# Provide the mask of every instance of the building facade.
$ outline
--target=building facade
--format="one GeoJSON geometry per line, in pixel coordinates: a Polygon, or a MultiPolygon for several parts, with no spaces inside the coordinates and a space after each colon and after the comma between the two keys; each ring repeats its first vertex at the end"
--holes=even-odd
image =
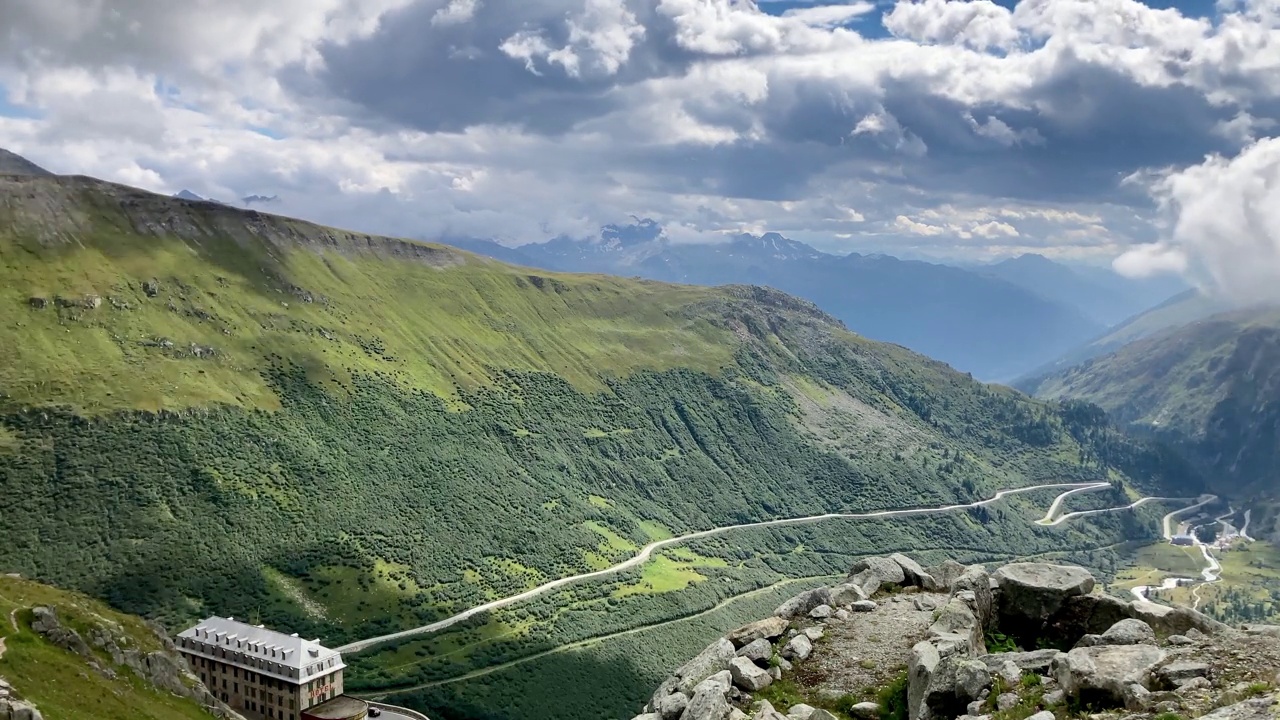
{"type": "Polygon", "coordinates": [[[304,711],[313,709],[343,695],[343,663],[339,653],[324,647],[315,640],[307,640],[229,618],[211,617],[181,633],[174,641],[193,671],[216,697],[250,720],[301,720],[304,711]]]}

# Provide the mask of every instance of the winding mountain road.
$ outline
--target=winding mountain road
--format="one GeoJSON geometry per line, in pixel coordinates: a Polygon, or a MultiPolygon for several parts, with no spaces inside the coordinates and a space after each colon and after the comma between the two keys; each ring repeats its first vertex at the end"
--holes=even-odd
{"type": "MultiPolygon", "coordinates": [[[[1070,519],[1136,508],[1151,502],[1189,502],[1193,498],[1151,497],[1144,497],[1128,505],[1116,507],[1072,512],[1063,515],[1055,519],[1050,519],[1055,511],[1052,507],[1048,515],[1036,523],[1048,526],[1056,526],[1070,519]]],[[[1164,516],[1162,524],[1166,541],[1171,539],[1168,523],[1173,516],[1201,506],[1217,498],[1214,496],[1209,500],[1175,511],[1164,516]]],[[[1059,496],[1055,501],[1055,506],[1068,495],[1073,493],[1110,487],[1109,483],[1099,483],[1087,488],[1082,488],[1059,496]]]]}
{"type": "MultiPolygon", "coordinates": [[[[605,569],[557,579],[518,594],[483,604],[431,624],[353,642],[335,649],[343,653],[358,653],[382,644],[411,637],[438,632],[477,615],[534,598],[570,584],[620,573],[640,566],[647,562],[655,551],[690,541],[714,536],[735,530],[802,525],[836,519],[857,520],[894,518],[936,514],[984,506],[997,502],[1007,496],[1047,489],[1062,488],[1079,490],[1109,487],[1108,483],[1052,483],[999,491],[993,497],[972,503],[908,509],[875,511],[863,513],[833,513],[718,527],[661,540],[646,545],[633,557],[605,569]]],[[[1126,509],[1117,508],[1109,510],[1072,513],[1047,524],[1055,525],[1070,517],[1126,509]]],[[[1135,507],[1145,501],[1139,501],[1127,507],[1135,507]]],[[[1063,499],[1061,494],[1055,503],[1063,499]]]]}

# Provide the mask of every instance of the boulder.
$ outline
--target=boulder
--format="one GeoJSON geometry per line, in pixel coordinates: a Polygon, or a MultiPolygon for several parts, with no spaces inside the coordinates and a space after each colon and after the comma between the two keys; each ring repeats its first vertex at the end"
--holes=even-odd
{"type": "MultiPolygon", "coordinates": [[[[889,558],[873,556],[859,560],[851,567],[849,575],[850,579],[856,578],[875,579],[877,588],[881,585],[890,584],[903,585],[906,580],[906,575],[901,565],[889,558]]],[[[860,582],[865,591],[867,583],[860,582]]],[[[872,595],[875,591],[868,591],[867,595],[872,595]]]]}
{"type": "Polygon", "coordinates": [[[749,720],[748,716],[741,710],[737,708],[731,708],[727,720],[749,720]]]}
{"type": "Polygon", "coordinates": [[[1178,635],[1170,635],[1165,641],[1170,645],[1177,646],[1185,646],[1194,644],[1194,641],[1184,635],[1178,635]]]}
{"type": "Polygon", "coordinates": [[[744,646],[737,651],[737,657],[744,658],[761,665],[767,664],[773,655],[773,644],[768,640],[761,638],[750,643],[744,646]]]}
{"type": "Polygon", "coordinates": [[[1090,594],[1068,598],[1061,609],[1051,617],[1039,631],[1037,640],[1058,647],[1071,647],[1079,643],[1085,634],[1101,634],[1118,622],[1133,617],[1129,603],[1110,596],[1090,594]]]}
{"type": "Polygon", "coordinates": [[[1188,635],[1192,629],[1211,635],[1225,631],[1229,629],[1226,625],[1190,608],[1184,607],[1170,607],[1146,601],[1136,601],[1129,606],[1130,616],[1143,621],[1150,625],[1157,635],[1161,637],[1175,634],[1188,635]]]}
{"type": "Polygon", "coordinates": [[[700,654],[678,669],[661,684],[655,692],[648,706],[649,711],[659,707],[666,697],[675,692],[691,695],[695,687],[711,676],[728,670],[729,664],[736,655],[733,645],[728,639],[721,638],[704,649],[700,654]]]}
{"type": "Polygon", "coordinates": [[[929,717],[925,697],[933,676],[942,659],[935,645],[928,641],[921,641],[912,647],[908,664],[908,720],[918,720],[929,717]]]}
{"type": "Polygon", "coordinates": [[[1151,626],[1140,620],[1131,618],[1119,621],[1106,630],[1100,637],[1104,644],[1111,645],[1155,644],[1156,640],[1155,633],[1151,626]]]}
{"type": "Polygon", "coordinates": [[[791,660],[806,660],[812,652],[813,648],[811,640],[805,635],[799,634],[791,639],[782,649],[781,654],[784,658],[791,660]]]}
{"type": "Polygon", "coordinates": [[[54,645],[84,657],[90,657],[92,653],[88,645],[79,634],[73,629],[62,626],[57,616],[55,608],[39,606],[32,608],[33,618],[31,624],[31,629],[54,645]]]}
{"type": "Polygon", "coordinates": [[[811,618],[819,620],[824,620],[832,617],[834,611],[830,605],[823,604],[816,607],[809,611],[808,615],[811,618]]]}
{"type": "Polygon", "coordinates": [[[735,648],[740,648],[760,639],[773,640],[783,635],[789,624],[787,620],[781,617],[774,616],[741,627],[729,633],[726,637],[735,648]]]}
{"type": "Polygon", "coordinates": [[[879,718],[881,709],[879,704],[875,702],[860,702],[849,708],[849,714],[856,720],[876,720],[879,718]]]}
{"type": "Polygon", "coordinates": [[[646,713],[634,717],[633,720],[664,720],[659,714],[655,713],[646,713]]]}
{"type": "Polygon", "coordinates": [[[820,587],[800,594],[783,603],[773,613],[776,617],[788,619],[805,616],[815,608],[821,605],[831,605],[831,590],[827,587],[820,587]]]}
{"type": "Polygon", "coordinates": [[[787,713],[788,720],[808,720],[817,709],[805,704],[798,704],[791,707],[787,713]]]}
{"type": "Polygon", "coordinates": [[[1008,687],[1016,686],[1021,681],[1022,671],[1017,664],[1009,660],[1005,660],[997,671],[997,673],[1008,687]]]}
{"type": "Polygon", "coordinates": [[[806,628],[800,632],[811,641],[815,642],[823,638],[825,634],[824,630],[818,626],[806,628]]]}
{"type": "Polygon", "coordinates": [[[1212,684],[1206,677],[1194,677],[1181,682],[1177,686],[1177,692],[1181,695],[1190,694],[1202,690],[1208,690],[1213,688],[1212,684]]]}
{"type": "Polygon", "coordinates": [[[725,720],[730,711],[730,707],[725,693],[714,686],[700,686],[700,690],[696,692],[681,715],[679,720],[725,720]]]}
{"type": "Polygon", "coordinates": [[[1149,644],[1077,648],[1054,658],[1053,675],[1067,696],[1079,700],[1082,704],[1098,707],[1134,707],[1140,693],[1134,686],[1145,692],[1153,671],[1165,658],[1166,652],[1149,644]]]}
{"type": "Polygon", "coordinates": [[[1274,720],[1277,697],[1273,695],[1248,700],[1220,708],[1206,715],[1202,716],[1200,720],[1274,720]]]}
{"type": "Polygon", "coordinates": [[[733,686],[731,671],[726,670],[710,676],[704,680],[695,687],[693,692],[695,696],[701,692],[713,691],[728,695],[733,686]]]}
{"type": "Polygon", "coordinates": [[[831,588],[831,601],[834,606],[840,607],[849,605],[854,602],[868,599],[868,595],[859,584],[852,582],[847,582],[835,586],[831,588]]]}
{"type": "Polygon", "coordinates": [[[914,598],[913,599],[913,606],[917,611],[930,612],[938,608],[938,604],[934,599],[928,596],[919,596],[914,598]]]}
{"type": "Polygon", "coordinates": [[[996,617],[994,606],[994,597],[991,587],[991,577],[981,565],[967,567],[964,572],[951,583],[951,590],[953,596],[966,591],[972,592],[974,597],[972,605],[976,617],[984,628],[991,628],[995,626],[996,617]]]}
{"type": "Polygon", "coordinates": [[[913,647],[908,680],[908,706],[909,716],[912,720],[949,719],[965,713],[968,704],[980,698],[981,694],[991,685],[991,676],[983,662],[959,655],[940,657],[931,642],[922,642],[913,647]],[[933,651],[921,647],[929,646],[933,651]]]}
{"type": "Polygon", "coordinates": [[[1244,624],[1242,629],[1246,634],[1271,636],[1280,638],[1280,626],[1263,624],[1244,624]]]}
{"type": "Polygon", "coordinates": [[[750,716],[750,720],[786,720],[786,716],[780,713],[767,701],[761,701],[759,705],[750,716]]]}
{"type": "Polygon", "coordinates": [[[730,663],[730,671],[733,684],[745,691],[752,692],[758,692],[772,683],[772,679],[767,670],[761,668],[749,659],[742,657],[737,657],[730,663]]]}
{"type": "Polygon", "coordinates": [[[959,578],[966,570],[966,566],[951,559],[947,559],[938,565],[932,566],[925,569],[927,574],[935,580],[935,588],[925,588],[941,592],[946,592],[950,590],[955,580],[959,578]]]}
{"type": "Polygon", "coordinates": [[[939,610],[937,617],[928,630],[929,635],[935,639],[955,647],[957,651],[966,654],[985,654],[984,629],[971,608],[970,603],[959,597],[954,597],[939,610]]]}
{"type": "Polygon", "coordinates": [[[1061,689],[1057,689],[1044,694],[1042,697],[1043,704],[1050,707],[1061,705],[1065,700],[1065,694],[1061,689]]]}
{"type": "Polygon", "coordinates": [[[1001,653],[986,655],[979,658],[985,662],[991,672],[997,672],[1007,662],[1012,662],[1023,672],[1046,673],[1050,668],[1053,660],[1060,652],[1052,649],[1030,651],[1001,653]]]}
{"type": "Polygon", "coordinates": [[[808,716],[808,720],[840,720],[831,713],[823,709],[816,709],[808,716]]]}
{"type": "Polygon", "coordinates": [[[921,565],[907,556],[900,553],[895,553],[888,558],[899,565],[905,577],[904,585],[919,587],[928,590],[936,590],[937,584],[934,578],[928,574],[921,565]]]}
{"type": "Polygon", "coordinates": [[[657,707],[654,708],[659,716],[664,720],[678,720],[686,708],[689,702],[689,697],[682,693],[677,692],[669,695],[658,703],[657,707]]]}
{"type": "Polygon", "coordinates": [[[879,605],[874,601],[868,600],[856,601],[850,605],[850,610],[853,612],[870,612],[875,610],[879,605]]]}
{"type": "Polygon", "coordinates": [[[1038,635],[1047,622],[1066,605],[1067,599],[1090,594],[1096,582],[1090,572],[1081,567],[1038,563],[1013,563],[997,569],[993,576],[999,590],[998,623],[1000,627],[1018,629],[1020,637],[1038,635]]]}
{"type": "Polygon", "coordinates": [[[1210,673],[1210,667],[1205,663],[1183,660],[1173,662],[1158,669],[1156,675],[1166,687],[1179,687],[1187,681],[1193,678],[1206,678],[1210,673]]]}
{"type": "Polygon", "coordinates": [[[1055,715],[1051,712],[1046,710],[1038,712],[1028,717],[1027,720],[1055,720],[1055,715]]]}
{"type": "Polygon", "coordinates": [[[1001,711],[1006,711],[1012,708],[1018,704],[1019,698],[1016,693],[1006,692],[997,696],[996,701],[996,708],[1001,711]]]}

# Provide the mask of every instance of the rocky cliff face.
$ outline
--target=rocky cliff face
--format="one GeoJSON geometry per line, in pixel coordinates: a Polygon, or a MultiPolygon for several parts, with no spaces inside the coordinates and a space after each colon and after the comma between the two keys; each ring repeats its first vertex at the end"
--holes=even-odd
{"type": "Polygon", "coordinates": [[[1099,593],[1093,576],[1084,568],[1036,563],[1013,563],[993,570],[949,562],[927,569],[902,554],[859,561],[843,584],[808,591],[779,606],[772,617],[747,625],[722,637],[663,682],[637,720],[873,720],[1046,720],[1086,712],[1096,720],[1206,716],[1218,720],[1249,720],[1280,717],[1280,627],[1254,626],[1233,629],[1191,609],[1122,600],[1099,593]]]}

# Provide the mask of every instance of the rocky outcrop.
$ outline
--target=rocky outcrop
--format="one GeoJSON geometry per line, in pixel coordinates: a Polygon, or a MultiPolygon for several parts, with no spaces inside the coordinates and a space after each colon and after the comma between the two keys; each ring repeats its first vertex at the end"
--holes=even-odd
{"type": "Polygon", "coordinates": [[[0,720],[43,720],[42,714],[34,705],[17,699],[13,694],[11,686],[4,678],[0,677],[0,720]]]}
{"type": "MultiPolygon", "coordinates": [[[[1118,708],[1147,712],[1167,711],[1215,686],[1213,669],[1186,654],[1202,639],[1229,629],[1194,610],[1128,602],[1096,593],[1094,577],[1082,567],[1017,562],[989,572],[983,567],[948,562],[926,569],[905,555],[860,559],[842,584],[805,591],[779,606],[772,617],[740,627],[718,640],[662,683],[640,720],[809,720],[835,717],[821,709],[798,703],[784,711],[766,703],[751,704],[751,695],[767,689],[796,664],[830,668],[821,654],[833,649],[822,640],[833,632],[848,639],[848,630],[863,622],[881,630],[915,613],[910,638],[925,637],[897,656],[906,661],[906,709],[909,720],[975,720],[994,711],[1027,706],[1026,690],[1034,687],[1040,718],[1045,708],[1070,702],[1099,709],[1118,708]],[[990,632],[1015,638],[1022,647],[1063,647],[989,654],[986,642],[990,632]],[[898,589],[880,605],[867,597],[884,589],[898,589]],[[875,621],[884,606],[895,608],[887,618],[875,621]]],[[[881,709],[873,702],[843,708],[864,720],[876,717],[881,709]]],[[[1228,715],[1218,720],[1254,720],[1247,715],[1228,715]]],[[[1265,632],[1255,631],[1250,637],[1267,637],[1265,632]]]]}

